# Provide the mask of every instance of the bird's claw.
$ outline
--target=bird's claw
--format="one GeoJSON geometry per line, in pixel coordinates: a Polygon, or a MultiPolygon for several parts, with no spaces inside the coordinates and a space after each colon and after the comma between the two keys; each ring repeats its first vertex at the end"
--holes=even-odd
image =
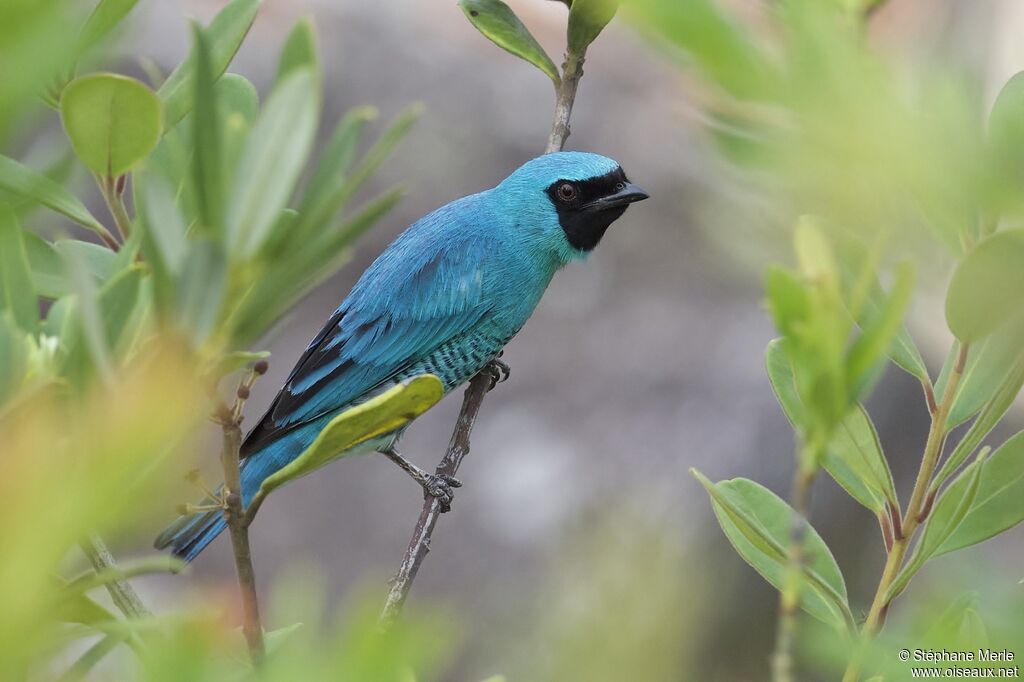
{"type": "Polygon", "coordinates": [[[428,474],[423,484],[424,489],[426,494],[438,500],[441,512],[449,512],[454,498],[454,488],[458,488],[462,486],[462,482],[457,478],[453,476],[445,474],[428,474]]]}
{"type": "Polygon", "coordinates": [[[488,390],[492,390],[496,385],[505,381],[510,377],[510,368],[508,364],[498,358],[494,358],[486,365],[485,369],[490,375],[491,382],[489,386],[488,390]]]}

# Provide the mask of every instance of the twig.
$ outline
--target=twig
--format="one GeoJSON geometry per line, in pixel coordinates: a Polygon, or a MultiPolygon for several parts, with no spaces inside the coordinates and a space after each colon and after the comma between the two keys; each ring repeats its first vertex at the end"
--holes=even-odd
{"type": "MultiPolygon", "coordinates": [[[[387,630],[399,616],[420,566],[429,551],[430,540],[438,518],[442,512],[440,503],[435,498],[426,498],[414,532],[398,572],[394,578],[379,620],[381,631],[387,630]]],[[[447,452],[436,470],[436,474],[454,476],[470,448],[469,437],[484,397],[490,388],[492,379],[490,372],[485,370],[474,376],[466,390],[462,406],[447,452]]],[[[570,132],[570,119],[579,82],[583,75],[584,51],[578,54],[570,50],[566,54],[560,81],[556,88],[555,108],[552,125],[545,153],[561,151],[570,132]]]]}
{"type": "MultiPolygon", "coordinates": [[[[115,178],[108,175],[104,176],[96,175],[96,180],[104,200],[113,219],[122,242],[129,237],[131,230],[131,221],[124,203],[123,196],[126,185],[126,176],[122,175],[115,178]]],[[[120,246],[111,233],[100,233],[101,238],[116,252],[120,246]]]]}
{"type": "MultiPolygon", "coordinates": [[[[379,620],[380,629],[386,630],[399,616],[420,566],[430,549],[430,541],[437,521],[442,512],[440,503],[436,498],[427,496],[410,542],[398,572],[393,581],[379,620]]],[[[462,407],[446,453],[436,469],[436,474],[441,475],[455,476],[463,460],[470,450],[470,436],[480,408],[493,379],[491,373],[485,369],[472,378],[465,392],[462,407]]]]}
{"type": "MultiPolygon", "coordinates": [[[[123,576],[118,575],[112,579],[103,583],[115,605],[127,618],[140,618],[152,615],[145,606],[134,589],[123,576]]],[[[105,573],[117,574],[119,570],[113,557],[106,545],[98,535],[93,535],[81,543],[81,547],[93,568],[96,574],[105,573]]]]}
{"type": "Polygon", "coordinates": [[[931,504],[928,492],[948,431],[947,419],[953,404],[966,363],[968,352],[968,344],[960,344],[954,366],[948,380],[941,400],[932,416],[932,420],[920,467],[910,501],[902,521],[901,533],[895,538],[866,620],[861,631],[861,640],[857,649],[851,657],[843,677],[843,682],[856,682],[859,678],[867,647],[884,625],[886,615],[890,604],[888,592],[903,566],[904,558],[917,529],[927,518],[931,504]]]}
{"type": "Polygon", "coordinates": [[[248,526],[245,522],[245,512],[242,501],[240,475],[240,459],[242,408],[257,377],[263,373],[254,369],[239,387],[234,405],[230,409],[222,403],[217,418],[222,427],[222,464],[224,472],[224,514],[230,535],[243,608],[243,632],[254,664],[260,664],[265,656],[265,645],[259,611],[254,571],[249,539],[248,526]]]}
{"type": "Polygon", "coordinates": [[[570,134],[570,120],[573,106],[579,82],[583,75],[582,67],[585,60],[585,52],[580,54],[568,51],[562,66],[562,77],[556,88],[556,98],[554,115],[551,130],[546,148],[545,153],[560,151],[564,148],[565,142],[570,134]]]}
{"type": "Polygon", "coordinates": [[[801,456],[793,480],[792,505],[793,512],[790,521],[790,534],[783,588],[781,592],[775,649],[772,658],[772,677],[774,682],[793,682],[792,652],[795,639],[805,559],[805,541],[808,523],[807,518],[811,487],[817,472],[817,457],[801,456]]]}

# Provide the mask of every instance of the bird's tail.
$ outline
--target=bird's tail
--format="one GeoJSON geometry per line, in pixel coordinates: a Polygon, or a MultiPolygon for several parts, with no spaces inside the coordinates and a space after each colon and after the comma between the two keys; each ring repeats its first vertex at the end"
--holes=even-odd
{"type": "MultiPolygon", "coordinates": [[[[180,516],[159,535],[154,542],[154,547],[161,550],[170,547],[174,556],[191,563],[226,527],[223,510],[219,509],[180,516]]],[[[248,504],[253,492],[258,489],[265,472],[254,466],[252,457],[241,461],[241,475],[244,504],[248,504]]],[[[220,502],[208,497],[201,502],[199,506],[212,506],[220,502]]],[[[223,486],[216,488],[215,494],[219,495],[223,486]]]]}

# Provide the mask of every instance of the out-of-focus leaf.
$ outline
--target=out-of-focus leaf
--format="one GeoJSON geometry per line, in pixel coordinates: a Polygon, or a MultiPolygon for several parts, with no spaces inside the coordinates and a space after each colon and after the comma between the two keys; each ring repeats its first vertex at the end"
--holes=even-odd
{"type": "Polygon", "coordinates": [[[283,484],[312,472],[355,446],[403,427],[441,400],[444,395],[444,388],[439,378],[431,374],[424,374],[408,379],[375,397],[334,417],[323,429],[312,444],[290,463],[265,479],[261,485],[258,497],[262,498],[283,484]]]}
{"type": "Polygon", "coordinates": [[[226,257],[222,248],[218,243],[205,239],[190,241],[188,251],[178,280],[177,291],[177,308],[179,319],[183,325],[191,334],[195,344],[199,345],[208,337],[215,327],[221,307],[226,283],[227,268],[226,257]]]}
{"type": "Polygon", "coordinates": [[[123,173],[147,155],[158,142],[162,128],[162,121],[160,100],[152,90],[137,80],[114,74],[97,74],[80,77],[68,84],[62,93],[60,107],[64,127],[76,153],[85,165],[97,173],[113,177],[123,173]]]}
{"type": "Polygon", "coordinates": [[[904,263],[897,270],[895,283],[890,294],[879,307],[876,314],[862,323],[862,332],[847,354],[847,378],[853,393],[858,397],[864,394],[868,383],[866,379],[879,360],[892,349],[901,329],[903,329],[903,317],[913,291],[914,283],[914,268],[908,263],[904,263]]]}
{"type": "MultiPolygon", "coordinates": [[[[979,543],[1012,528],[1024,519],[1024,454],[1024,433],[1018,433],[1009,439],[989,457],[982,464],[978,489],[971,506],[959,526],[945,538],[933,554],[937,556],[979,543]]],[[[956,488],[965,486],[960,477],[950,485],[947,494],[956,488]]]]}
{"type": "Polygon", "coordinates": [[[55,608],[55,617],[64,622],[77,623],[88,625],[100,623],[117,621],[117,619],[112,613],[85,594],[78,592],[68,592],[60,594],[62,598],[57,601],[55,608]]]}
{"type": "Polygon", "coordinates": [[[192,119],[194,126],[192,176],[200,223],[202,227],[218,233],[223,229],[223,214],[224,200],[220,128],[211,59],[207,38],[199,26],[193,22],[193,53],[195,57],[195,104],[192,119]]]}
{"type": "Polygon", "coordinates": [[[250,136],[239,160],[246,173],[237,173],[229,202],[227,216],[227,237],[231,252],[243,258],[253,255],[265,241],[275,221],[289,199],[310,151],[315,133],[320,99],[316,79],[309,69],[297,69],[273,90],[250,136]]]}
{"type": "MultiPolygon", "coordinates": [[[[961,378],[956,388],[947,422],[951,429],[976,415],[998,390],[1021,354],[1021,348],[1024,343],[1024,316],[1018,316],[991,334],[971,345],[961,378]]],[[[935,387],[937,397],[944,395],[949,376],[957,360],[959,349],[953,348],[947,358],[935,387]]]]}
{"type": "Polygon", "coordinates": [[[995,159],[997,168],[1009,178],[1017,187],[1024,176],[1024,72],[1018,72],[1006,82],[996,99],[991,112],[989,122],[989,148],[995,159]]]}
{"type": "Polygon", "coordinates": [[[1011,318],[1024,312],[1020,300],[1006,292],[1024,291],[1024,230],[1007,230],[980,241],[958,266],[950,284],[946,300],[946,318],[950,329],[963,343],[973,342],[991,333],[1011,318]]]}
{"type": "Polygon", "coordinates": [[[460,0],[459,4],[469,20],[483,35],[503,49],[532,64],[545,73],[557,85],[560,81],[558,71],[551,59],[510,7],[500,0],[460,0]]]}
{"type": "Polygon", "coordinates": [[[100,289],[99,300],[104,336],[109,349],[116,350],[121,341],[126,327],[138,301],[140,286],[142,279],[143,267],[139,265],[134,265],[116,275],[100,289]]]}
{"type": "MultiPolygon", "coordinates": [[[[262,0],[231,0],[214,18],[205,31],[209,43],[211,67],[210,72],[217,79],[227,68],[248,32],[256,16],[262,0]]],[[[164,104],[165,125],[169,128],[182,119],[194,106],[195,87],[192,81],[195,77],[196,56],[194,50],[167,78],[157,92],[164,104]]]]}
{"type": "Polygon", "coordinates": [[[123,20],[126,15],[131,11],[139,0],[100,0],[87,20],[80,36],[80,50],[85,50],[96,44],[123,20]]]}
{"type": "Polygon", "coordinates": [[[102,246],[89,242],[70,239],[61,239],[53,243],[54,249],[62,254],[70,254],[81,263],[85,271],[101,282],[108,280],[116,272],[117,254],[102,246]]]}
{"type": "MultiPolygon", "coordinates": [[[[787,554],[793,510],[785,501],[755,482],[740,478],[713,483],[697,471],[690,469],[709,493],[716,516],[729,541],[744,560],[777,589],[782,589],[787,568],[787,554]]],[[[838,630],[845,631],[853,621],[847,601],[845,582],[830,550],[815,530],[808,524],[805,529],[805,549],[809,560],[803,568],[803,587],[801,591],[801,607],[814,617],[838,630]]]]}
{"type": "Polygon", "coordinates": [[[88,210],[80,200],[54,181],[6,156],[0,155],[0,188],[45,206],[98,233],[106,232],[105,228],[88,210]]]}
{"type": "Polygon", "coordinates": [[[586,49],[597,37],[614,16],[618,8],[619,0],[575,0],[571,5],[568,21],[568,47],[570,52],[579,55],[583,54],[586,49]]]}
{"type": "Polygon", "coordinates": [[[26,371],[26,362],[28,350],[25,333],[14,324],[8,312],[4,311],[0,313],[0,406],[8,399],[21,384],[26,371]]]}
{"type": "MultiPolygon", "coordinates": [[[[885,510],[887,502],[898,506],[892,475],[871,419],[862,406],[858,405],[838,426],[828,444],[822,464],[829,473],[853,498],[878,515],[885,510]]],[[[777,339],[769,343],[766,352],[766,366],[772,387],[786,415],[796,428],[800,425],[804,409],[796,390],[793,369],[781,347],[781,341],[777,339]]]]}
{"type": "Polygon", "coordinates": [[[265,359],[270,357],[271,353],[267,351],[259,351],[255,352],[243,351],[235,351],[225,355],[220,358],[213,372],[214,377],[222,377],[232,373],[256,361],[265,359]]]}
{"type": "Polygon", "coordinates": [[[11,315],[11,319],[25,332],[34,333],[39,325],[39,308],[23,237],[23,232],[13,212],[7,204],[0,202],[0,311],[6,311],[11,315]]]}
{"type": "Polygon", "coordinates": [[[372,226],[395,205],[401,196],[400,190],[393,190],[373,201],[337,228],[303,246],[302,250],[292,256],[294,263],[292,267],[278,271],[274,277],[268,276],[261,278],[238,302],[226,325],[233,330],[237,342],[244,345],[255,341],[286,313],[294,303],[336,271],[351,258],[351,250],[346,247],[372,226]]]}
{"type": "Polygon", "coordinates": [[[273,630],[265,633],[265,641],[267,652],[271,653],[276,649],[285,644],[290,637],[303,627],[303,623],[299,622],[294,624],[273,630]]]}
{"type": "Polygon", "coordinates": [[[245,78],[236,74],[226,74],[217,81],[214,89],[216,94],[220,119],[222,147],[222,170],[225,181],[237,173],[238,161],[252,127],[258,115],[259,105],[258,95],[254,86],[245,78]]]}
{"type": "Polygon", "coordinates": [[[159,264],[166,268],[168,272],[175,274],[179,272],[187,249],[185,222],[170,190],[161,176],[154,174],[146,174],[143,182],[139,183],[141,200],[139,208],[144,217],[145,231],[151,242],[159,264]]]}
{"type": "Polygon", "coordinates": [[[1015,400],[1024,384],[1024,354],[1020,354],[1015,363],[1001,380],[996,380],[996,391],[984,406],[978,416],[933,479],[931,486],[931,491],[936,491],[971,455],[981,444],[986,435],[993,429],[1015,400]]]}
{"type": "Polygon", "coordinates": [[[289,73],[298,68],[307,68],[314,73],[319,73],[319,68],[315,27],[310,17],[303,17],[295,25],[289,34],[281,53],[279,60],[276,78],[276,82],[281,82],[289,73]]]}
{"type": "Polygon", "coordinates": [[[23,235],[27,257],[35,290],[42,297],[55,299],[71,292],[73,289],[64,272],[62,260],[50,243],[32,232],[24,231],[23,235]]]}
{"type": "Polygon", "coordinates": [[[979,456],[936,501],[926,524],[921,538],[916,545],[910,558],[895,578],[887,593],[887,601],[891,601],[903,591],[910,580],[930,558],[937,555],[944,544],[961,526],[977,497],[986,452],[982,451],[979,456]]]}
{"type": "Polygon", "coordinates": [[[320,199],[308,206],[308,211],[302,212],[300,223],[296,229],[303,235],[316,231],[338,211],[373,174],[388,157],[422,112],[422,106],[415,103],[393,121],[346,179],[339,184],[332,184],[325,181],[326,190],[320,199]]]}
{"type": "Polygon", "coordinates": [[[308,213],[322,215],[326,212],[332,212],[329,208],[317,208],[328,201],[332,194],[343,186],[345,175],[354,157],[361,133],[365,124],[377,117],[377,110],[372,107],[356,107],[348,112],[337,125],[322,153],[306,188],[299,211],[302,215],[308,213]]]}

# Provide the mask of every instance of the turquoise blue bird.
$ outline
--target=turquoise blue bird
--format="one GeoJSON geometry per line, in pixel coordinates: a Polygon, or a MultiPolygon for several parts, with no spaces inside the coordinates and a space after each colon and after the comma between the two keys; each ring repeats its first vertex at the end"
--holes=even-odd
{"type": "MultiPolygon", "coordinates": [[[[305,350],[266,413],[243,441],[241,479],[243,504],[248,505],[264,479],[296,458],[334,416],[410,377],[430,373],[439,377],[448,393],[491,364],[530,317],[555,273],[571,261],[582,259],[598,245],[610,225],[632,204],[649,196],[629,181],[618,163],[601,155],[579,152],[558,152],[531,159],[494,188],[450,202],[411,225],[373,262],[305,350]]],[[[190,562],[226,527],[222,512],[215,510],[179,518],[154,541],[158,549],[171,547],[174,554],[190,562]]],[[[399,430],[338,456],[374,451],[388,455],[447,508],[459,481],[425,472],[399,454],[394,446],[401,434],[399,430]]]]}

